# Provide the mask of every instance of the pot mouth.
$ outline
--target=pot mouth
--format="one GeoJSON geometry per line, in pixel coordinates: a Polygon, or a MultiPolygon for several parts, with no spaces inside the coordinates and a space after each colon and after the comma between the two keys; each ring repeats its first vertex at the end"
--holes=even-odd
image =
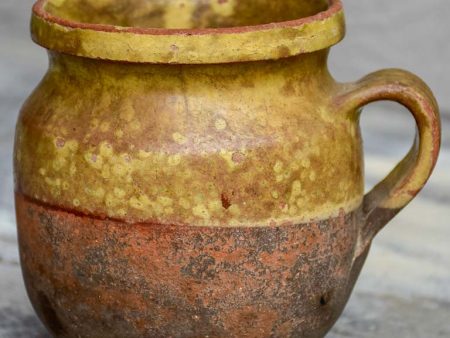
{"type": "Polygon", "coordinates": [[[342,40],[345,34],[345,22],[341,0],[256,0],[143,0],[39,0],[34,4],[31,22],[32,40],[49,50],[88,58],[126,62],[172,64],[210,64],[278,59],[316,51],[328,48],[342,40]],[[258,15],[254,13],[260,13],[265,8],[264,14],[258,15]]]}

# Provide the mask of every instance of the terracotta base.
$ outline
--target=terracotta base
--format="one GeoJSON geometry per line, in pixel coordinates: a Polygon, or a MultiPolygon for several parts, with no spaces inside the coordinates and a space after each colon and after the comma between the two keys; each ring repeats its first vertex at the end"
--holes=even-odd
{"type": "Polygon", "coordinates": [[[37,312],[50,331],[57,337],[311,337],[322,337],[334,323],[342,311],[366,256],[367,251],[352,265],[356,232],[356,212],[326,221],[279,227],[249,228],[219,228],[141,224],[132,225],[104,219],[96,219],[48,207],[16,195],[17,214],[22,265],[28,292],[37,312]]]}

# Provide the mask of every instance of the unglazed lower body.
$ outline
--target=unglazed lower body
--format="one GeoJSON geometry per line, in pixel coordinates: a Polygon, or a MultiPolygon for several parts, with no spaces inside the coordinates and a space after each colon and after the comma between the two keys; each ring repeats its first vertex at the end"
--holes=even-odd
{"type": "Polygon", "coordinates": [[[306,224],[275,227],[242,228],[178,226],[167,226],[155,224],[129,224],[105,219],[88,217],[50,207],[16,194],[17,214],[22,265],[28,293],[39,316],[55,337],[300,337],[321,337],[329,330],[343,310],[367,253],[353,262],[356,233],[356,212],[323,221],[306,224]]]}

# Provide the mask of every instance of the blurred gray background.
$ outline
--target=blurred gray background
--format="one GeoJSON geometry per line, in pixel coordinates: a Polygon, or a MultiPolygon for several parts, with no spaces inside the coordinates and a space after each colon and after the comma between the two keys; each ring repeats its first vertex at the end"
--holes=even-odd
{"type": "MultiPolygon", "coordinates": [[[[382,68],[398,67],[407,69],[422,77],[434,91],[441,106],[443,127],[443,150],[435,174],[421,195],[412,203],[376,238],[369,258],[344,314],[328,337],[332,338],[353,337],[363,338],[388,337],[450,337],[450,72],[450,0],[344,0],[348,31],[346,39],[331,51],[330,67],[336,78],[342,81],[353,81],[372,71],[382,68]]],[[[32,43],[29,37],[28,24],[32,0],[0,0],[0,338],[31,337],[48,337],[32,310],[23,287],[18,259],[13,205],[12,166],[11,162],[14,126],[21,104],[41,78],[47,67],[47,59],[44,50],[32,43]]],[[[366,108],[362,119],[366,156],[366,172],[368,188],[381,179],[406,153],[412,141],[414,128],[413,120],[405,109],[393,103],[377,103],[366,108]]]]}

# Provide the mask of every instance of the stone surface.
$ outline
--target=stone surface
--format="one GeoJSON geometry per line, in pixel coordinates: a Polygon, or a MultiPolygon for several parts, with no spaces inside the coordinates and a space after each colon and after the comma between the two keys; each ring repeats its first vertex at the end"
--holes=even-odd
{"type": "MultiPolygon", "coordinates": [[[[380,0],[375,2],[368,0],[353,1],[347,0],[345,4],[348,27],[348,38],[333,50],[330,62],[331,69],[339,69],[336,77],[343,80],[353,80],[377,68],[395,66],[408,69],[423,77],[435,91],[442,107],[444,137],[442,154],[434,175],[426,188],[376,239],[355,291],[343,315],[328,337],[332,338],[355,337],[450,337],[450,250],[447,242],[450,237],[450,136],[450,96],[446,95],[450,69],[445,67],[450,56],[450,45],[446,42],[449,32],[447,18],[450,13],[450,4],[447,0],[413,1],[398,1],[380,0]]],[[[11,160],[14,125],[20,105],[44,73],[47,61],[45,53],[29,41],[27,21],[32,0],[3,0],[0,4],[0,124],[0,337],[49,337],[35,316],[25,292],[18,262],[13,205],[11,160]]],[[[365,139],[367,181],[370,186],[382,178],[407,151],[412,141],[413,124],[409,115],[395,104],[378,104],[368,107],[363,115],[363,131],[365,139]]]]}

